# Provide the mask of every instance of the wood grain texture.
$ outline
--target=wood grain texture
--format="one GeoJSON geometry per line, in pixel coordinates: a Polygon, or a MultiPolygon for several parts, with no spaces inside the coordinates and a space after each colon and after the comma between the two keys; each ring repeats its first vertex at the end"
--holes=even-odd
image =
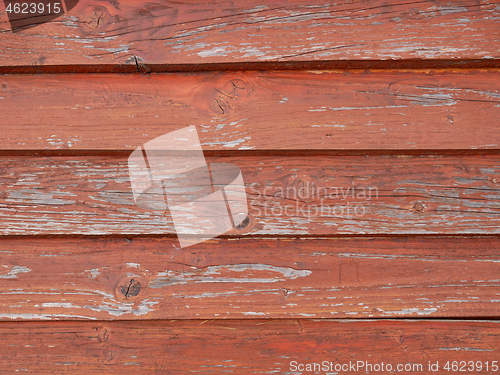
{"type": "MultiPolygon", "coordinates": [[[[499,303],[500,239],[500,127],[500,6],[495,1],[345,1],[334,4],[298,0],[221,2],[110,0],[81,0],[77,7],[55,21],[14,33],[9,30],[5,8],[0,4],[0,348],[0,373],[119,374],[256,373],[318,373],[316,368],[294,369],[291,364],[320,364],[324,373],[347,372],[323,366],[361,361],[413,367],[405,373],[432,373],[430,363],[446,374],[446,362],[473,363],[477,373],[497,373],[500,357],[499,303]],[[243,225],[219,238],[181,250],[169,212],[155,212],[135,206],[128,175],[127,156],[137,147],[160,135],[195,124],[209,162],[231,162],[241,168],[247,189],[250,217],[243,225]],[[107,72],[116,74],[46,74],[107,72]]],[[[183,184],[181,194],[190,194],[193,188],[183,184]]]]}
{"type": "Polygon", "coordinates": [[[277,320],[246,321],[237,320],[228,322],[212,321],[111,322],[107,323],[76,322],[42,323],[0,323],[0,340],[4,344],[0,356],[0,374],[33,373],[80,374],[110,372],[124,374],[166,374],[209,373],[258,374],[335,373],[335,371],[321,372],[293,371],[292,365],[327,362],[337,364],[361,361],[372,365],[384,363],[397,368],[398,364],[422,365],[422,370],[409,371],[401,373],[454,373],[443,369],[447,361],[481,361],[484,367],[480,373],[496,374],[491,369],[492,361],[496,361],[499,355],[500,332],[497,322],[432,321],[351,321],[277,320]],[[439,372],[428,371],[428,363],[438,363],[439,372]],[[485,372],[487,360],[490,370],[485,372]]]}
{"type": "Polygon", "coordinates": [[[104,0],[81,0],[73,10],[54,21],[16,33],[11,33],[4,8],[0,14],[2,21],[2,37],[0,41],[0,66],[60,66],[103,65],[128,66],[140,70],[149,65],[166,66],[170,65],[263,62],[382,60],[390,64],[393,60],[416,59],[433,60],[448,59],[459,63],[469,59],[483,60],[500,59],[499,10],[495,1],[453,1],[442,3],[431,1],[415,1],[393,4],[382,0],[364,1],[345,1],[332,5],[319,1],[275,1],[271,3],[252,0],[233,2],[211,1],[202,3],[191,1],[178,2],[168,1],[158,3],[135,0],[108,1],[104,0]]]}
{"type": "MultiPolygon", "coordinates": [[[[231,235],[331,235],[364,234],[499,234],[499,191],[500,157],[496,155],[458,155],[454,156],[428,155],[413,156],[405,155],[386,156],[367,155],[363,156],[298,157],[260,156],[207,158],[208,162],[230,162],[241,168],[246,186],[250,221],[231,235]]],[[[126,158],[95,156],[65,157],[3,156],[0,161],[0,231],[0,235],[99,234],[141,234],[174,235],[173,225],[169,213],[136,207],[133,199],[126,158]]],[[[187,188],[188,180],[179,187],[186,190],[181,194],[191,194],[196,187],[187,188]]]]}
{"type": "Polygon", "coordinates": [[[204,150],[236,150],[470,150],[479,149],[496,150],[500,149],[500,128],[496,125],[500,114],[500,76],[498,71],[434,72],[325,72],[265,72],[168,74],[146,77],[138,75],[17,75],[0,77],[0,110],[2,114],[2,131],[0,135],[0,150],[133,150],[149,140],[186,126],[196,125],[204,150]]]}
{"type": "Polygon", "coordinates": [[[0,320],[73,320],[77,319],[102,320],[303,318],[444,318],[449,317],[486,318],[500,315],[499,288],[500,255],[497,250],[500,244],[499,237],[474,237],[374,238],[355,238],[316,239],[296,238],[246,239],[217,239],[185,249],[179,249],[176,239],[162,238],[9,238],[0,240],[0,320]]]}

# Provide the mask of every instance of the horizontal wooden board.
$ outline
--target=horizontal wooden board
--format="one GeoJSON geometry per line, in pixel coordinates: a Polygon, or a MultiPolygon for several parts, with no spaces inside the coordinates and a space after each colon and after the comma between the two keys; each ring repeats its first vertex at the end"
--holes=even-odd
{"type": "Polygon", "coordinates": [[[2,131],[0,135],[0,150],[132,150],[145,142],[182,127],[196,125],[204,150],[251,150],[258,151],[281,150],[498,150],[500,146],[500,128],[496,125],[500,114],[500,76],[498,71],[468,71],[460,73],[434,72],[354,72],[317,71],[313,72],[265,72],[168,74],[146,77],[138,75],[8,75],[0,77],[0,110],[2,114],[2,131]]]}
{"type": "MultiPolygon", "coordinates": [[[[260,374],[278,373],[282,374],[337,373],[342,371],[306,371],[306,364],[327,362],[328,366],[360,364],[358,369],[344,372],[365,373],[363,366],[391,366],[396,374],[399,365],[402,373],[457,373],[455,366],[480,370],[471,373],[496,374],[499,354],[500,332],[497,322],[437,321],[354,321],[276,320],[237,321],[181,321],[93,323],[89,322],[29,323],[0,323],[0,340],[2,347],[0,354],[1,373],[19,373],[83,374],[109,372],[124,374],[177,374],[200,373],[260,374]],[[444,370],[447,363],[451,371],[444,370]]],[[[369,373],[387,373],[379,370],[369,373]]]]}
{"type": "MultiPolygon", "coordinates": [[[[208,157],[207,161],[231,163],[241,168],[246,188],[250,219],[231,235],[335,235],[358,234],[491,234],[500,233],[499,199],[500,155],[458,155],[454,156],[424,155],[417,156],[403,155],[386,156],[380,155],[351,156],[290,157],[286,156],[208,157]]],[[[174,235],[173,225],[169,212],[148,210],[135,205],[128,173],[127,158],[96,156],[63,157],[3,156],[0,160],[0,235],[99,234],[141,234],[174,235]]],[[[184,195],[192,193],[197,187],[186,188],[192,182],[184,181],[179,187],[184,195]]]]}
{"type": "Polygon", "coordinates": [[[217,64],[221,63],[370,60],[384,60],[389,66],[394,60],[415,59],[484,60],[499,59],[500,36],[498,19],[500,11],[494,1],[479,2],[472,0],[443,2],[421,1],[394,3],[380,0],[366,1],[344,1],[334,4],[326,4],[322,1],[309,1],[305,3],[299,0],[266,2],[251,0],[233,2],[211,1],[202,3],[193,1],[152,3],[135,0],[81,0],[76,7],[56,20],[12,34],[4,6],[1,10],[0,66],[93,66],[112,65],[143,69],[145,65],[164,67],[188,64],[217,64]]]}
{"type": "Polygon", "coordinates": [[[5,238],[0,240],[0,320],[73,320],[78,319],[105,320],[196,319],[321,318],[378,318],[451,317],[482,318],[500,316],[500,258],[498,237],[419,237],[362,238],[316,238],[225,239],[213,240],[185,249],[179,249],[176,239],[162,238],[5,238]]]}

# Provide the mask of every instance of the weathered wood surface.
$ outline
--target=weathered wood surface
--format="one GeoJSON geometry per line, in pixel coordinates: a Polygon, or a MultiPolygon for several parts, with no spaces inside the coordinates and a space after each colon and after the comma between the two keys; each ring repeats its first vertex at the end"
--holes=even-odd
{"type": "MultiPolygon", "coordinates": [[[[398,364],[411,366],[404,373],[457,373],[444,370],[446,363],[465,361],[470,366],[469,361],[482,362],[482,371],[472,373],[495,374],[491,366],[499,356],[500,331],[497,322],[451,321],[318,321],[306,320],[215,321],[102,322],[14,323],[0,323],[0,340],[2,344],[0,355],[1,374],[36,373],[78,374],[110,372],[124,374],[169,374],[208,373],[255,374],[339,373],[334,371],[313,372],[293,371],[299,364],[331,362],[335,365],[362,362],[373,365],[389,364],[396,370],[398,364]],[[434,365],[438,361],[439,371],[429,371],[429,362],[434,365]],[[486,372],[486,360],[489,368],[486,372]]],[[[362,368],[351,373],[365,373],[362,368]]]]}
{"type": "Polygon", "coordinates": [[[324,72],[266,72],[166,74],[147,77],[136,75],[17,75],[0,77],[0,110],[2,114],[2,131],[0,135],[0,150],[133,150],[149,140],[185,126],[196,125],[204,150],[443,150],[500,149],[500,128],[497,123],[500,116],[500,76],[498,71],[440,72],[324,72]]]}
{"type": "Polygon", "coordinates": [[[135,0],[107,1],[103,0],[81,0],[73,10],[54,21],[12,34],[3,6],[1,14],[0,66],[8,67],[53,66],[69,66],[71,72],[82,65],[93,66],[113,65],[141,69],[150,64],[165,68],[174,65],[261,62],[328,61],[351,61],[384,60],[389,67],[395,61],[408,59],[439,60],[448,59],[461,65],[466,60],[484,60],[499,59],[500,34],[499,21],[500,11],[494,1],[452,1],[448,2],[422,1],[395,3],[379,0],[357,2],[345,1],[332,5],[319,1],[275,1],[271,3],[252,0],[233,2],[211,1],[202,3],[193,1],[152,3],[135,0]]]}
{"type": "MultiPolygon", "coordinates": [[[[426,155],[414,156],[352,155],[344,156],[291,157],[287,156],[208,157],[207,162],[230,162],[241,168],[246,186],[250,220],[232,235],[328,235],[351,234],[496,234],[500,233],[499,199],[500,155],[426,155]]],[[[127,158],[98,156],[45,157],[25,156],[3,156],[0,160],[0,235],[75,234],[143,234],[170,235],[174,233],[169,213],[141,208],[135,206],[128,174],[127,158]]]]}
{"type": "Polygon", "coordinates": [[[16,238],[8,238],[0,240],[0,320],[63,320],[90,319],[94,320],[177,319],[336,318],[420,318],[467,317],[482,318],[500,315],[499,279],[500,259],[498,237],[419,237],[361,238],[322,238],[217,239],[186,249],[179,249],[175,239],[163,238],[16,238]]]}
{"type": "Polygon", "coordinates": [[[136,0],[81,0],[76,8],[55,21],[12,34],[2,4],[0,16],[0,204],[0,373],[149,373],[156,374],[217,373],[299,373],[289,363],[360,362],[423,365],[414,372],[431,373],[428,366],[439,361],[441,373],[447,361],[474,361],[475,372],[494,373],[492,361],[500,360],[500,333],[498,321],[442,320],[448,318],[487,319],[499,317],[500,150],[500,7],[494,1],[416,1],[396,4],[380,0],[326,4],[316,1],[241,2],[144,2],[136,0]],[[134,204],[127,169],[127,154],[151,139],[188,125],[196,125],[209,162],[233,162],[242,169],[249,200],[250,218],[243,227],[189,249],[180,249],[169,214],[141,209],[134,204]],[[56,73],[141,72],[137,74],[8,75],[4,73],[56,73]],[[385,318],[426,318],[435,320],[384,320],[385,318]]]}

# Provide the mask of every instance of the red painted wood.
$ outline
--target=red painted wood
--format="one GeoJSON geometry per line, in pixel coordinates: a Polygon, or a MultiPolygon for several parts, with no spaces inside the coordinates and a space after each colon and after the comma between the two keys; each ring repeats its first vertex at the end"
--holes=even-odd
{"type": "Polygon", "coordinates": [[[498,318],[498,244],[499,114],[500,8],[493,1],[471,1],[390,3],[379,0],[330,4],[297,1],[259,2],[160,2],[84,0],[58,20],[12,34],[4,10],[0,8],[0,169],[0,320],[0,373],[152,373],[156,374],[217,373],[313,373],[290,364],[360,362],[423,365],[414,373],[447,373],[446,364],[478,373],[497,373],[499,333],[498,318]],[[188,125],[196,125],[209,161],[231,161],[243,169],[251,211],[249,223],[219,239],[180,250],[169,216],[140,209],[133,203],[126,162],[129,152],[153,138],[188,125]],[[11,73],[58,73],[141,72],[137,74],[7,75],[11,73]],[[363,209],[361,216],[331,210],[355,205],[363,209]],[[376,318],[441,318],[429,320],[374,320],[376,318]],[[319,204],[331,213],[317,215],[319,204]],[[158,76],[150,72],[182,72],[158,76]],[[444,320],[451,317],[483,320],[444,320]],[[438,372],[428,368],[439,361],[438,372]]]}
{"type": "Polygon", "coordinates": [[[0,320],[104,320],[305,318],[434,318],[463,317],[486,318],[500,315],[498,292],[498,275],[500,271],[499,237],[419,237],[373,238],[354,238],[307,239],[303,238],[233,239],[218,239],[180,250],[177,241],[171,238],[5,238],[0,241],[0,320]]]}
{"type": "Polygon", "coordinates": [[[8,75],[0,77],[0,106],[3,127],[0,136],[0,150],[132,150],[148,141],[171,131],[195,124],[204,149],[210,151],[249,150],[258,151],[297,150],[498,150],[500,146],[500,131],[496,121],[500,115],[500,78],[498,71],[428,72],[409,71],[403,72],[316,71],[312,72],[263,72],[174,74],[145,76],[133,75],[8,75]]]}
{"type": "MultiPolygon", "coordinates": [[[[207,158],[208,162],[230,162],[241,168],[246,187],[250,219],[247,226],[229,235],[286,235],[461,234],[499,234],[498,191],[500,157],[496,155],[424,155],[418,156],[400,155],[388,156],[367,154],[362,156],[318,156],[314,157],[262,156],[207,158]]],[[[174,229],[169,213],[140,208],[135,205],[128,173],[127,158],[96,156],[65,157],[5,156],[0,159],[2,167],[0,175],[0,235],[39,235],[60,234],[111,235],[134,234],[174,235],[174,229]]]]}
{"type": "Polygon", "coordinates": [[[490,321],[356,321],[295,320],[171,321],[137,322],[72,322],[0,323],[0,338],[3,345],[0,354],[0,363],[3,373],[47,373],[80,374],[111,372],[126,374],[146,373],[157,374],[215,373],[248,374],[291,373],[300,364],[330,362],[334,365],[360,361],[373,365],[383,363],[393,366],[410,364],[411,371],[400,373],[448,373],[444,368],[447,362],[453,367],[453,361],[467,361],[466,365],[471,366],[470,361],[482,363],[482,373],[496,374],[490,367],[499,358],[499,323],[490,321]],[[438,372],[429,372],[428,365],[439,365],[438,372]],[[412,365],[422,365],[421,371],[412,365]],[[488,360],[489,371],[485,371],[488,360]]]}
{"type": "Polygon", "coordinates": [[[146,3],[136,0],[107,1],[103,0],[81,0],[75,8],[57,20],[16,33],[11,33],[6,14],[2,8],[2,38],[0,42],[0,65],[5,67],[54,66],[68,66],[74,69],[80,66],[124,65],[139,70],[150,64],[159,66],[259,62],[382,60],[389,66],[393,60],[420,59],[459,61],[499,59],[498,9],[494,1],[454,1],[443,3],[428,1],[393,3],[377,0],[362,2],[345,1],[331,5],[318,1],[308,2],[283,0],[265,3],[253,0],[233,2],[210,1],[201,3],[192,1],[178,2],[146,3]]]}

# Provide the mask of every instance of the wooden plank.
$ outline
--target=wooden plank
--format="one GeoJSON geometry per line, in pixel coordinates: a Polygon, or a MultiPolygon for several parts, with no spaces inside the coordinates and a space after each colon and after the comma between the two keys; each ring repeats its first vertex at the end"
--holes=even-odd
{"type": "Polygon", "coordinates": [[[255,150],[443,150],[500,149],[500,129],[496,124],[500,114],[500,76],[498,71],[434,72],[393,72],[319,71],[313,72],[261,72],[174,74],[145,76],[135,75],[80,75],[4,76],[0,78],[0,110],[2,114],[2,131],[0,135],[0,150],[98,150],[131,151],[149,140],[186,126],[196,125],[204,150],[255,150]]]}
{"type": "Polygon", "coordinates": [[[433,1],[416,1],[392,4],[382,0],[347,2],[332,4],[316,1],[303,2],[298,0],[265,2],[252,0],[240,1],[229,4],[221,1],[199,2],[188,1],[178,2],[167,1],[160,4],[145,3],[138,0],[81,0],[73,10],[53,21],[15,33],[11,32],[4,6],[1,15],[0,65],[5,67],[66,66],[74,71],[75,66],[128,66],[133,69],[140,69],[146,65],[165,67],[187,64],[206,64],[262,62],[373,60],[385,61],[388,66],[399,60],[411,59],[450,60],[475,60],[479,62],[500,58],[499,48],[500,42],[498,19],[500,12],[494,1],[452,1],[440,4],[433,1]]]}
{"type": "Polygon", "coordinates": [[[344,318],[399,318],[442,317],[483,318],[500,315],[499,288],[500,255],[497,250],[500,244],[499,237],[482,237],[322,238],[218,239],[181,250],[173,238],[4,238],[0,242],[0,320],[64,320],[87,319],[96,320],[169,319],[344,318]]]}
{"type": "Polygon", "coordinates": [[[480,373],[497,374],[500,336],[498,322],[436,321],[351,321],[277,320],[245,321],[230,321],[114,322],[4,323],[0,324],[0,339],[3,344],[0,359],[3,373],[38,373],[77,374],[110,372],[124,374],[148,373],[155,374],[217,373],[256,374],[283,373],[338,373],[342,371],[306,371],[306,364],[327,362],[330,366],[359,364],[353,373],[366,372],[362,365],[369,369],[367,362],[374,370],[384,363],[384,371],[390,364],[396,373],[399,365],[403,365],[401,373],[455,373],[445,370],[446,363],[454,367],[454,360],[460,369],[462,360],[474,370],[482,365],[480,373]],[[436,371],[429,370],[429,365],[437,366],[436,371]]]}
{"type": "MultiPolygon", "coordinates": [[[[499,200],[498,188],[500,156],[496,155],[416,155],[368,155],[364,156],[297,157],[261,156],[207,158],[208,162],[221,162],[232,163],[241,168],[246,187],[250,219],[231,235],[319,235],[376,234],[492,234],[500,233],[499,200]]],[[[0,159],[0,231],[0,235],[99,234],[143,234],[172,235],[174,229],[169,213],[141,208],[135,205],[128,174],[127,158],[108,156],[41,157],[29,156],[17,157],[5,156],[0,159]]],[[[184,182],[179,186],[188,195],[195,187],[186,189],[184,182]]]]}

